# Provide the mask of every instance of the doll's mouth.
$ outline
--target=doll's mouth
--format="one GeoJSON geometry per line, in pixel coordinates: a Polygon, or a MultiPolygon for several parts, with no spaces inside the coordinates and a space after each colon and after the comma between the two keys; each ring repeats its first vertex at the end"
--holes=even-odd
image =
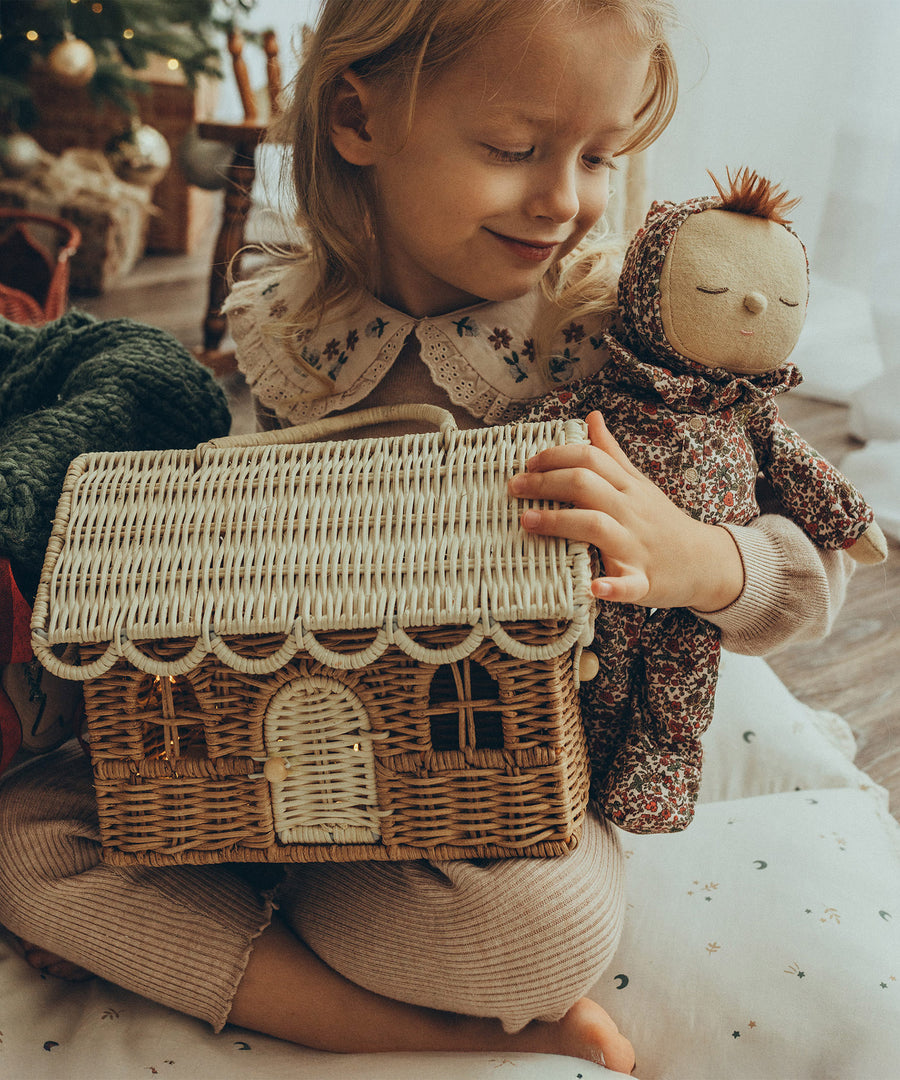
{"type": "Polygon", "coordinates": [[[753,336],[756,331],[750,330],[740,330],[740,334],[743,336],[753,336]]]}

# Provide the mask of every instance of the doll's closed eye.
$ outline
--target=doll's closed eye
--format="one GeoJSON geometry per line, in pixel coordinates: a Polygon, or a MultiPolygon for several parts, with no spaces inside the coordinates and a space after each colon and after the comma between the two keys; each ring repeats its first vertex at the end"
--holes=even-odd
{"type": "Polygon", "coordinates": [[[781,303],[789,307],[795,307],[799,306],[799,302],[790,301],[782,297],[779,298],[781,303]]]}
{"type": "Polygon", "coordinates": [[[716,295],[726,293],[730,290],[726,287],[709,287],[697,286],[697,291],[700,291],[704,293],[716,295]]]}

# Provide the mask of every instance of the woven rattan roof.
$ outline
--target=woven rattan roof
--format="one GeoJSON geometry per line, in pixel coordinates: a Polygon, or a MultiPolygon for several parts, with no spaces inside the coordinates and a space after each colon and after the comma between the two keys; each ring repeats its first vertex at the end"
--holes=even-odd
{"type": "Polygon", "coordinates": [[[586,545],[526,534],[519,523],[523,502],[509,498],[506,482],[534,453],[553,444],[587,441],[583,423],[558,421],[385,438],[224,448],[209,444],[191,451],[85,454],[69,468],[47,553],[32,624],[35,650],[47,667],[69,678],[102,675],[121,655],[145,671],[172,674],[189,670],[210,650],[231,666],[245,670],[274,670],[302,648],[337,667],[363,667],[393,643],[419,659],[436,659],[404,633],[406,628],[440,625],[472,625],[472,632],[450,658],[465,656],[488,635],[513,653],[534,649],[533,658],[558,654],[591,636],[590,556],[586,545]],[[517,646],[502,625],[532,619],[561,619],[569,625],[563,636],[547,646],[517,646]],[[265,661],[246,662],[221,640],[227,635],[288,634],[284,647],[265,661]],[[377,629],[372,645],[353,655],[328,653],[313,636],[323,630],[377,629]],[[184,658],[167,664],[144,655],[134,642],[182,638],[196,643],[184,658]],[[103,658],[79,669],[60,662],[56,656],[62,643],[109,643],[103,658]]]}

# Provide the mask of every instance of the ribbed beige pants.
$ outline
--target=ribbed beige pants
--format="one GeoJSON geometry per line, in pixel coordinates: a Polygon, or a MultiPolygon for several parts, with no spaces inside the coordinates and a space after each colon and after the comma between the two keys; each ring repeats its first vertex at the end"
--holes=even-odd
{"type": "Polygon", "coordinates": [[[79,748],[70,746],[16,769],[0,784],[0,923],[24,939],[59,954],[118,985],[222,1028],[256,937],[268,923],[274,909],[325,962],[357,984],[394,999],[470,1015],[498,1017],[511,1032],[534,1019],[556,1020],[595,983],[617,946],[624,910],[621,854],[613,828],[591,814],[577,850],[560,859],[432,862],[299,864],[287,866],[274,893],[263,886],[270,867],[220,866],[161,868],[112,868],[99,861],[98,827],[89,767],[79,748]]]}

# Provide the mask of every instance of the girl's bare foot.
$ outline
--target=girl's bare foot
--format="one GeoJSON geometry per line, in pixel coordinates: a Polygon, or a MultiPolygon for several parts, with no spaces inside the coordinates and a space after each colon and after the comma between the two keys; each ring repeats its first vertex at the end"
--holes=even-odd
{"type": "Polygon", "coordinates": [[[57,955],[32,944],[23,942],[24,955],[27,962],[33,967],[42,972],[69,982],[82,982],[94,978],[93,974],[80,966],[57,955]]]}
{"type": "Polygon", "coordinates": [[[585,1059],[604,1065],[612,1071],[630,1074],[636,1065],[633,1046],[619,1031],[615,1023],[600,1005],[588,998],[581,998],[561,1020],[555,1023],[534,1022],[513,1038],[519,1040],[516,1049],[564,1054],[585,1059]]]}
{"type": "Polygon", "coordinates": [[[500,1020],[461,1015],[403,1003],[361,988],[330,968],[282,923],[275,919],[255,940],[246,969],[233,998],[229,1022],[315,1049],[344,1053],[407,1051],[527,1052],[566,1055],[605,1065],[610,1070],[628,1074],[634,1066],[634,1050],[602,1007],[588,998],[579,999],[559,1022],[534,1021],[515,1034],[504,1031],[500,1020]]]}
{"type": "Polygon", "coordinates": [[[82,982],[94,977],[92,973],[56,954],[43,949],[36,945],[22,940],[4,928],[0,928],[0,936],[36,970],[70,982],[82,982]]]}

